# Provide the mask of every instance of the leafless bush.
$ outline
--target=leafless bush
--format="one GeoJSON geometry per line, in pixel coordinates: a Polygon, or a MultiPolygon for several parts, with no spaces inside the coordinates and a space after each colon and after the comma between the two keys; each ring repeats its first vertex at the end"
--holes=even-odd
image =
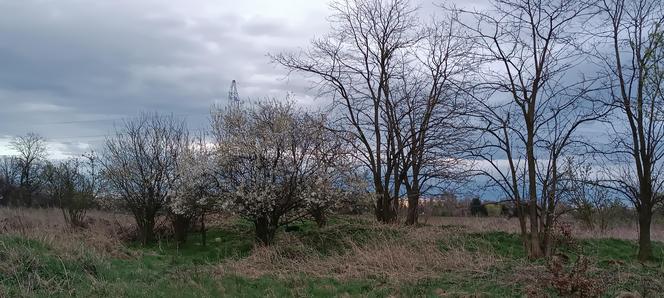
{"type": "Polygon", "coordinates": [[[67,223],[73,227],[83,227],[85,223],[86,212],[95,205],[94,199],[96,194],[96,178],[94,158],[96,157],[91,156],[87,165],[89,168],[87,174],[79,159],[72,159],[63,161],[56,165],[49,164],[46,168],[45,175],[46,185],[49,195],[53,197],[61,210],[64,218],[67,223]]]}
{"type": "Polygon", "coordinates": [[[589,273],[590,263],[587,258],[580,256],[577,260],[570,265],[566,264],[565,258],[555,257],[550,261],[547,267],[551,275],[550,285],[557,291],[559,295],[566,297],[598,297],[604,292],[601,280],[591,277],[589,273]]]}
{"type": "Polygon", "coordinates": [[[188,135],[183,122],[177,120],[172,116],[164,116],[156,114],[142,114],[138,118],[125,121],[124,125],[116,131],[115,135],[108,138],[102,160],[104,177],[108,184],[108,189],[110,196],[121,201],[124,208],[133,214],[140,230],[141,240],[145,245],[154,240],[154,232],[155,220],[159,212],[167,205],[172,193],[173,184],[177,177],[177,163],[179,155],[187,147],[188,135]]]}
{"type": "Polygon", "coordinates": [[[572,223],[560,221],[556,223],[554,230],[552,234],[553,242],[553,249],[567,248],[576,251],[578,248],[578,243],[576,239],[573,234],[573,227],[572,223]]]}

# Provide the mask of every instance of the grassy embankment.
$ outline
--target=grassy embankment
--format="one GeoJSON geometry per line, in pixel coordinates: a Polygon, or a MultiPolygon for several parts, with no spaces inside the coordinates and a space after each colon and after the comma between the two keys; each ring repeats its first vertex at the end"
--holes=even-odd
{"type": "MultiPolygon", "coordinates": [[[[469,226],[434,223],[416,228],[378,225],[365,218],[339,217],[333,219],[328,227],[319,229],[311,222],[299,222],[300,231],[281,234],[273,247],[254,247],[250,223],[236,219],[221,222],[209,231],[207,246],[201,246],[199,234],[192,235],[187,244],[181,247],[165,241],[146,248],[116,239],[118,231],[100,226],[118,224],[108,220],[98,220],[85,230],[68,231],[57,224],[24,224],[19,228],[8,219],[3,220],[5,232],[0,237],[0,297],[71,297],[217,297],[221,296],[268,297],[297,296],[308,297],[355,296],[381,297],[394,296],[504,297],[529,295],[538,296],[552,296],[557,293],[550,284],[551,274],[545,261],[527,261],[518,236],[504,231],[490,231],[478,232],[469,226]]],[[[583,276],[601,286],[605,296],[614,297],[621,292],[638,292],[647,297],[664,293],[664,244],[656,243],[657,260],[642,265],[633,259],[637,249],[635,241],[606,238],[575,240],[577,244],[563,249],[571,265],[580,254],[589,258],[590,266],[583,276]]]]}

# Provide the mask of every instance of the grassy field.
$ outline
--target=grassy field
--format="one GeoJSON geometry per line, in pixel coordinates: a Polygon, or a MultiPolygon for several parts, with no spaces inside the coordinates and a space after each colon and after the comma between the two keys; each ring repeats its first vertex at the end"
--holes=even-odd
{"type": "Polygon", "coordinates": [[[433,218],[418,228],[377,225],[369,217],[334,217],[327,227],[320,229],[310,222],[301,222],[299,232],[279,232],[277,243],[270,247],[254,247],[251,225],[241,219],[229,218],[215,220],[209,233],[207,246],[201,245],[199,234],[193,234],[186,245],[179,247],[168,241],[161,241],[153,246],[143,247],[127,240],[131,220],[125,216],[95,212],[87,229],[73,230],[65,229],[57,210],[2,209],[0,215],[0,297],[220,297],[337,297],[533,297],[560,296],[554,282],[583,281],[607,298],[639,293],[641,297],[658,297],[664,293],[664,245],[658,241],[655,246],[657,260],[642,265],[634,260],[637,248],[629,228],[606,232],[610,237],[574,229],[575,238],[561,242],[561,271],[551,270],[553,261],[527,261],[516,230],[516,222],[498,218],[433,218]],[[579,259],[587,260],[587,268],[581,268],[579,259]]]}

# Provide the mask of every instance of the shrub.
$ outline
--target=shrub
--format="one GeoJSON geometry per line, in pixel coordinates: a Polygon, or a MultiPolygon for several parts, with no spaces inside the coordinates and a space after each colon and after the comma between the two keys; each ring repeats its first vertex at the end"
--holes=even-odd
{"type": "Polygon", "coordinates": [[[177,177],[177,168],[179,156],[188,145],[188,134],[183,121],[177,120],[172,116],[164,116],[157,114],[143,114],[138,118],[126,121],[122,127],[116,131],[115,135],[107,138],[102,163],[109,196],[121,202],[124,208],[132,213],[140,230],[141,240],[146,245],[154,240],[154,229],[157,216],[169,202],[173,194],[174,183],[177,177]]]}
{"type": "Polygon", "coordinates": [[[484,206],[486,210],[488,216],[494,217],[498,217],[502,215],[503,209],[502,205],[496,204],[487,204],[484,206]]]}
{"type": "Polygon", "coordinates": [[[560,296],[567,297],[599,297],[603,292],[601,281],[591,277],[588,271],[590,263],[587,258],[580,256],[572,265],[566,265],[566,258],[554,257],[547,267],[551,275],[550,285],[555,289],[560,296]]]}
{"type": "Polygon", "coordinates": [[[296,108],[292,102],[281,103],[273,100],[259,103],[248,107],[243,106],[213,111],[213,131],[217,141],[217,169],[218,179],[224,187],[224,206],[254,223],[257,240],[264,244],[271,244],[278,227],[308,215],[311,209],[323,212],[330,205],[329,201],[336,199],[333,193],[334,183],[337,179],[335,170],[343,158],[339,154],[327,130],[319,120],[296,108]]]}
{"type": "Polygon", "coordinates": [[[471,200],[470,207],[470,212],[472,216],[487,216],[488,214],[486,207],[482,204],[482,201],[478,198],[474,198],[471,200]]]}
{"type": "Polygon", "coordinates": [[[61,162],[57,165],[47,165],[45,172],[47,189],[61,210],[66,223],[73,227],[84,227],[86,211],[95,205],[96,183],[96,177],[95,160],[94,155],[89,155],[87,164],[88,174],[84,173],[83,168],[79,159],[72,159],[61,162]]]}
{"type": "Polygon", "coordinates": [[[184,149],[178,159],[177,174],[177,178],[174,183],[172,200],[169,203],[169,217],[173,226],[176,240],[181,244],[185,242],[190,229],[197,219],[200,219],[201,227],[202,244],[206,245],[206,238],[205,215],[212,211],[220,209],[221,202],[219,198],[219,189],[217,186],[217,181],[214,175],[214,156],[203,137],[194,139],[191,145],[184,149]]]}

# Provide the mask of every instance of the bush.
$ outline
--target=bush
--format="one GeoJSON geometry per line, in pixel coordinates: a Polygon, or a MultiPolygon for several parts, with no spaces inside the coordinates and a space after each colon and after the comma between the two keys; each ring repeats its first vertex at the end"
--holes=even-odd
{"type": "Polygon", "coordinates": [[[567,297],[599,297],[603,292],[602,281],[591,277],[588,271],[590,263],[587,258],[580,256],[573,264],[567,265],[566,258],[558,257],[554,257],[547,267],[552,276],[550,284],[557,292],[560,296],[567,297]]]}
{"type": "Polygon", "coordinates": [[[470,212],[472,216],[488,216],[488,213],[486,208],[482,203],[482,202],[479,198],[475,198],[471,200],[470,207],[470,212]]]}
{"type": "Polygon", "coordinates": [[[222,110],[213,111],[213,131],[217,140],[218,160],[218,179],[226,188],[224,194],[224,206],[254,223],[257,240],[263,244],[271,244],[278,228],[294,220],[310,215],[310,210],[316,210],[321,220],[326,210],[336,198],[333,187],[339,172],[337,168],[344,158],[341,153],[334,138],[319,120],[296,108],[292,102],[267,101],[248,107],[240,106],[222,110]]]}
{"type": "Polygon", "coordinates": [[[72,159],[61,162],[57,165],[53,165],[49,164],[46,168],[45,173],[47,184],[47,189],[61,210],[66,223],[73,227],[84,227],[87,210],[93,207],[95,203],[96,185],[96,181],[94,157],[91,155],[87,164],[88,170],[88,174],[84,173],[81,163],[78,159],[72,159]]]}
{"type": "Polygon", "coordinates": [[[169,202],[173,195],[174,184],[177,174],[179,157],[189,145],[188,133],[184,122],[172,116],[164,116],[157,114],[143,114],[139,117],[128,121],[110,137],[106,139],[105,149],[102,160],[107,192],[109,196],[121,202],[124,209],[130,211],[134,217],[140,232],[142,244],[148,244],[154,240],[154,230],[157,216],[169,202]]]}
{"type": "Polygon", "coordinates": [[[502,205],[496,204],[487,204],[484,206],[486,210],[488,216],[495,217],[499,217],[503,213],[503,209],[502,205]]]}

